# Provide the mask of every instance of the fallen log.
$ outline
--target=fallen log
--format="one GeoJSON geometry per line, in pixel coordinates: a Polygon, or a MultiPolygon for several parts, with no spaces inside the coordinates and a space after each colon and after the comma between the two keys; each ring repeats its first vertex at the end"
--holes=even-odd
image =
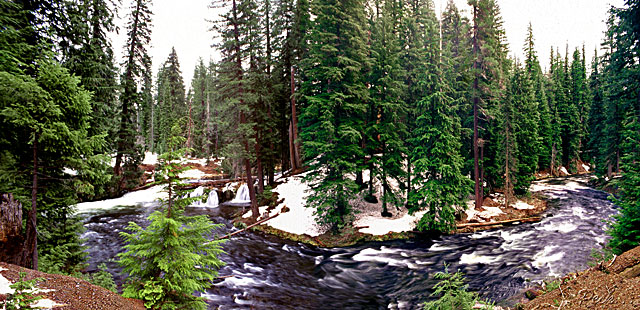
{"type": "Polygon", "coordinates": [[[230,238],[230,237],[245,231],[253,227],[261,224],[280,215],[280,213],[276,213],[276,214],[265,219],[263,219],[255,223],[250,225],[245,228],[219,238],[216,240],[220,240],[230,238]]]}
{"type": "Polygon", "coordinates": [[[461,229],[459,228],[474,227],[481,227],[492,226],[511,223],[520,222],[536,222],[541,220],[541,217],[531,217],[529,218],[525,218],[508,220],[491,222],[475,223],[470,223],[458,224],[457,223],[456,228],[461,229]]]}

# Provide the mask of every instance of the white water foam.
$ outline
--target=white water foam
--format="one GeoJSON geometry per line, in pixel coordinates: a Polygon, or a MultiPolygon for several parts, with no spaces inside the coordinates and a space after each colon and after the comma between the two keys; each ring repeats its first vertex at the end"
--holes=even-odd
{"type": "Polygon", "coordinates": [[[471,254],[463,254],[460,259],[460,264],[472,265],[475,264],[491,264],[499,260],[500,258],[499,256],[493,257],[482,255],[476,254],[476,252],[475,252],[471,254]]]}

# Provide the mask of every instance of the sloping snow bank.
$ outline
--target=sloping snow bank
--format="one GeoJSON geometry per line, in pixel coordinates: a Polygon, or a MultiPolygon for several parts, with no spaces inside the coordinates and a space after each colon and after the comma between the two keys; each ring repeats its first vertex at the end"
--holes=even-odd
{"type": "Polygon", "coordinates": [[[133,205],[146,207],[153,203],[158,199],[163,198],[167,198],[167,193],[163,191],[164,186],[157,185],[147,189],[127,193],[121,197],[117,198],[97,201],[80,203],[76,205],[77,212],[80,213],[88,212],[92,210],[109,209],[118,206],[129,206],[133,205]]]}

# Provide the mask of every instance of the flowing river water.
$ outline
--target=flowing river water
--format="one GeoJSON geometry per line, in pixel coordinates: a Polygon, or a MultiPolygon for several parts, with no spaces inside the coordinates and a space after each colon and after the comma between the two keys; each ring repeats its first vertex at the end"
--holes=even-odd
{"type": "MultiPolygon", "coordinates": [[[[549,198],[549,207],[540,223],[528,223],[475,233],[450,235],[431,240],[410,240],[368,243],[346,248],[318,248],[280,239],[276,237],[253,232],[240,233],[224,244],[225,254],[220,258],[227,264],[218,272],[222,276],[230,276],[216,282],[213,288],[201,294],[209,301],[210,309],[419,309],[422,302],[429,300],[435,280],[435,273],[444,270],[444,264],[451,271],[459,270],[465,274],[470,289],[479,292],[482,297],[504,304],[512,304],[525,287],[541,281],[583,269],[587,266],[591,250],[601,248],[606,241],[606,220],[616,213],[615,206],[608,201],[606,193],[586,187],[587,177],[571,177],[534,182],[533,190],[541,192],[549,198]]],[[[123,243],[119,235],[131,220],[146,226],[146,217],[156,208],[157,204],[147,204],[141,207],[118,207],[82,212],[87,230],[83,236],[87,241],[91,269],[101,262],[107,262],[108,269],[115,277],[117,283],[122,283],[125,278],[117,264],[111,260],[122,250],[123,243]]],[[[218,235],[236,230],[227,218],[238,210],[238,205],[224,205],[214,208],[188,208],[187,214],[206,214],[215,222],[224,224],[218,235]]]]}

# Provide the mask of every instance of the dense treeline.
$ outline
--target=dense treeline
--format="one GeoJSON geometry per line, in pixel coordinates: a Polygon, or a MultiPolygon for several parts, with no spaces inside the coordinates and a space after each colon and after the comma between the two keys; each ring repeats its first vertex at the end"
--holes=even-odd
{"type": "MultiPolygon", "coordinates": [[[[79,200],[118,195],[139,184],[143,151],[168,152],[170,136],[181,135],[191,157],[224,157],[223,170],[259,185],[250,188],[253,216],[257,217],[257,197],[275,183],[275,173],[308,170],[306,179],[312,190],[308,205],[315,208],[321,223],[339,230],[351,221],[353,199],[381,200],[385,217],[399,207],[413,212],[426,210],[418,229],[448,231],[472,192],[478,208],[488,193],[504,192],[507,205],[525,193],[538,171],[554,174],[584,170],[582,163],[590,163],[598,175],[610,179],[621,174],[619,204],[623,211],[613,231],[615,249],[625,249],[638,243],[640,106],[637,70],[638,36],[637,5],[630,0],[626,8],[611,8],[605,42],[606,54],[594,58],[589,69],[583,47],[550,50],[550,67],[543,73],[531,25],[523,44],[525,59],[509,59],[499,7],[495,0],[470,0],[467,8],[457,8],[451,0],[438,20],[432,0],[272,0],[214,0],[210,6],[223,8],[224,13],[212,23],[212,31],[219,35],[220,62],[198,62],[190,85],[185,85],[175,49],[162,64],[152,64],[148,53],[152,15],[150,0],[134,0],[124,8],[109,0],[41,1],[1,1],[0,67],[2,95],[0,109],[4,119],[1,132],[0,191],[15,193],[28,212],[27,239],[30,248],[37,248],[36,227],[40,230],[41,254],[50,256],[49,261],[83,261],[77,238],[67,232],[74,222],[70,205],[79,200]],[[107,35],[113,31],[116,9],[127,13],[126,44],[123,48],[124,62],[116,65],[107,35]],[[62,253],[51,249],[62,240],[70,247],[62,253]],[[152,65],[159,68],[157,76],[151,74],[152,65]]],[[[37,268],[36,251],[27,262],[37,268]]]]}

